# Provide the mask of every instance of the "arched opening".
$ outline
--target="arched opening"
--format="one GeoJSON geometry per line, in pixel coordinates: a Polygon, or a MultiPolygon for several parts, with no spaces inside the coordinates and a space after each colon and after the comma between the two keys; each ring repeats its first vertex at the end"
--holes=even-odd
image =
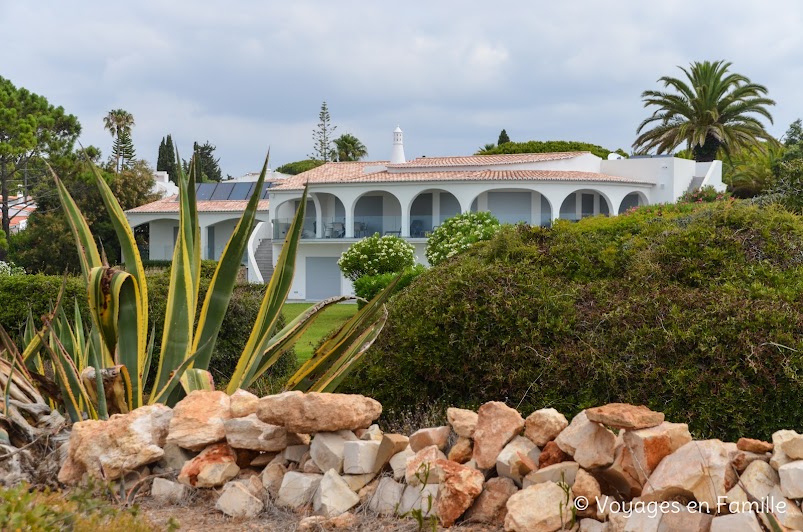
{"type": "Polygon", "coordinates": [[[340,199],[333,194],[327,193],[315,193],[314,195],[318,202],[321,212],[320,218],[321,228],[319,232],[316,225],[316,233],[319,237],[326,238],[342,238],[345,236],[346,218],[346,211],[344,205],[340,199]]]}
{"type": "MultiPolygon", "coordinates": [[[[300,197],[282,202],[275,210],[276,215],[273,221],[273,239],[283,240],[285,237],[291,225],[301,200],[300,197]]],[[[315,238],[317,225],[317,212],[314,200],[308,196],[302,232],[302,238],[315,238]]]]}
{"type": "Polygon", "coordinates": [[[158,218],[132,227],[137,243],[138,249],[142,260],[163,261],[167,261],[172,260],[173,253],[178,234],[179,220],[171,218],[158,218]]]}
{"type": "Polygon", "coordinates": [[[364,193],[356,202],[354,209],[354,237],[370,236],[377,232],[381,235],[391,234],[401,236],[401,203],[393,194],[382,191],[364,193]]]}
{"type": "Polygon", "coordinates": [[[620,205],[618,210],[618,214],[623,214],[628,210],[642,206],[647,205],[647,200],[643,193],[639,192],[631,192],[624,197],[620,205]]]}
{"type": "Polygon", "coordinates": [[[471,207],[472,212],[488,211],[503,223],[524,223],[532,225],[550,226],[552,218],[552,208],[546,197],[535,191],[520,189],[498,189],[479,194],[473,201],[471,207]]]}
{"type": "Polygon", "coordinates": [[[202,237],[203,247],[202,252],[202,258],[208,260],[219,260],[240,219],[239,215],[238,217],[225,219],[209,225],[201,229],[206,231],[202,237]]]}
{"type": "Polygon", "coordinates": [[[600,215],[609,215],[611,212],[611,208],[606,197],[598,191],[585,189],[587,190],[579,190],[568,195],[561,204],[559,217],[562,219],[576,221],[589,216],[600,215]]]}
{"type": "Polygon", "coordinates": [[[454,195],[444,190],[436,189],[424,191],[415,197],[410,206],[410,236],[414,238],[424,237],[447,219],[460,213],[461,211],[460,203],[454,195]]]}

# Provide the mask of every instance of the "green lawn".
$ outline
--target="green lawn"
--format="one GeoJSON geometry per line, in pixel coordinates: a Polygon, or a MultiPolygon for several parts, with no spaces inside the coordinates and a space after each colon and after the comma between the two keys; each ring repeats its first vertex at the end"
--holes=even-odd
{"type": "MultiPolygon", "coordinates": [[[[332,331],[336,329],[355,314],[357,310],[357,305],[352,303],[341,304],[331,306],[323,311],[323,315],[316,319],[296,344],[294,348],[299,362],[302,363],[310,358],[314,348],[320,339],[332,331]]],[[[285,319],[289,322],[311,306],[311,303],[286,303],[282,309],[285,319]]]]}

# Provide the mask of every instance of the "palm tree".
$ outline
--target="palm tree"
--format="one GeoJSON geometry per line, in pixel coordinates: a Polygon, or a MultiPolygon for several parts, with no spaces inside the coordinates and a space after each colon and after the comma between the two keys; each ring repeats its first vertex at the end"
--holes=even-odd
{"type": "Polygon", "coordinates": [[[350,134],[344,134],[334,140],[335,150],[338,161],[357,161],[367,156],[368,153],[366,148],[362,142],[354,136],[350,134]]]}
{"type": "MultiPolygon", "coordinates": [[[[108,112],[104,119],[104,129],[108,129],[113,139],[119,139],[121,135],[125,136],[130,135],[131,129],[135,124],[133,115],[124,109],[115,109],[108,112]]],[[[116,172],[119,173],[120,169],[120,161],[122,154],[122,150],[117,149],[115,154],[116,156],[116,172]]]]}
{"type": "Polygon", "coordinates": [[[659,78],[665,88],[672,88],[675,92],[643,91],[642,97],[645,107],[658,106],[653,114],[642,122],[637,129],[638,137],[632,146],[640,154],[654,149],[658,153],[670,153],[683,143],[693,152],[695,160],[699,162],[713,161],[721,147],[727,156],[734,150],[759,145],[762,139],[772,143],[776,140],[765,130],[763,125],[755,115],[764,116],[772,124],[772,117],[766,107],[776,103],[767,97],[767,87],[753,83],[745,76],[729,72],[730,62],[720,61],[693,62],[689,69],[679,67],[685,74],[687,81],[667,76],[659,78]]]}

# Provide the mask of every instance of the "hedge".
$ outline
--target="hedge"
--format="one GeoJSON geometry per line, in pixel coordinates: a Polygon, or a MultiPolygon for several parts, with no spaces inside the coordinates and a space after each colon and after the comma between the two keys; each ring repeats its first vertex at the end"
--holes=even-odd
{"type": "Polygon", "coordinates": [[[571,416],[588,407],[617,401],[643,404],[666,413],[667,420],[688,423],[696,437],[716,437],[733,441],[742,435],[767,439],[775,429],[803,427],[803,410],[799,405],[803,381],[803,220],[777,206],[757,207],[730,201],[711,204],[643,208],[631,214],[608,218],[590,218],[577,223],[559,222],[552,228],[507,227],[492,239],[424,273],[391,302],[389,321],[361,367],[346,383],[345,389],[377,398],[390,416],[434,402],[473,408],[488,400],[505,401],[525,413],[551,406],[571,416]]]}
{"type": "MultiPolygon", "coordinates": [[[[385,273],[385,274],[366,276],[362,276],[354,282],[355,295],[367,301],[371,300],[393,281],[400,274],[396,273],[385,273]]],[[[405,269],[399,281],[394,290],[394,294],[399,292],[411,284],[415,278],[425,271],[426,268],[420,264],[405,269]]],[[[358,301],[358,308],[362,308],[365,303],[358,301]]]]}

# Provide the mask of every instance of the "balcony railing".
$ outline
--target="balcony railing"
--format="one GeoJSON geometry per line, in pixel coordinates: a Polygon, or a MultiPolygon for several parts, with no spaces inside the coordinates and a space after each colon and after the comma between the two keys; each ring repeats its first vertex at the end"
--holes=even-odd
{"type": "MultiPolygon", "coordinates": [[[[353,238],[362,238],[377,233],[381,235],[390,234],[401,235],[401,216],[357,216],[354,220],[353,238]]],[[[341,239],[346,237],[346,229],[345,217],[321,219],[322,227],[318,238],[317,221],[315,217],[305,217],[302,233],[302,239],[341,239]]],[[[292,218],[273,219],[273,240],[283,240],[292,222],[292,218]]]]}

